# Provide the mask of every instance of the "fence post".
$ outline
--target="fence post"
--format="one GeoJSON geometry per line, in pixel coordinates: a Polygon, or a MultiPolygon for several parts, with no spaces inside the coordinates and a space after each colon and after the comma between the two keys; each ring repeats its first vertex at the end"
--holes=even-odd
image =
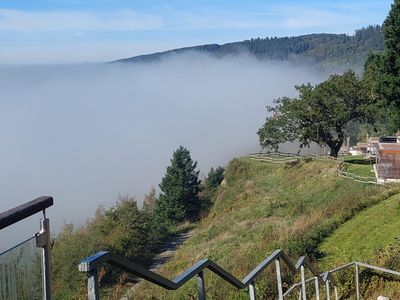
{"type": "Polygon", "coordinates": [[[255,300],[255,293],[254,282],[251,282],[249,285],[249,299],[251,300],[255,300]]]}
{"type": "Polygon", "coordinates": [[[88,287],[87,285],[88,291],[88,300],[100,300],[99,286],[98,277],[98,271],[99,270],[95,269],[93,270],[92,270],[87,273],[88,277],[88,287]]]}
{"type": "Polygon", "coordinates": [[[359,268],[357,262],[355,265],[355,272],[356,294],[356,300],[359,300],[360,298],[359,281],[359,268]]]}
{"type": "Polygon", "coordinates": [[[306,290],[305,273],[304,266],[301,266],[301,284],[302,296],[302,300],[306,300],[306,290]]]}
{"type": "Polygon", "coordinates": [[[330,279],[326,280],[325,284],[326,288],[326,299],[329,300],[330,300],[330,289],[329,284],[330,284],[329,280],[330,279]]]}
{"type": "Polygon", "coordinates": [[[335,300],[338,300],[338,295],[337,286],[334,286],[334,288],[335,300]]]}
{"type": "Polygon", "coordinates": [[[198,299],[201,300],[206,300],[205,284],[204,279],[204,275],[202,271],[198,273],[196,277],[197,279],[197,283],[198,299]]]}
{"type": "Polygon", "coordinates": [[[40,221],[40,231],[36,235],[36,243],[37,247],[42,247],[42,264],[43,268],[42,273],[43,280],[44,300],[51,300],[51,265],[50,258],[51,260],[50,253],[50,225],[49,220],[50,219],[46,218],[45,210],[43,210],[43,217],[40,221]]]}
{"type": "Polygon", "coordinates": [[[277,278],[278,294],[278,298],[279,300],[283,300],[283,296],[282,283],[281,276],[280,263],[279,258],[275,260],[276,274],[277,278]]]}
{"type": "Polygon", "coordinates": [[[315,288],[316,296],[316,300],[320,300],[319,289],[319,282],[318,277],[315,277],[315,288]]]}

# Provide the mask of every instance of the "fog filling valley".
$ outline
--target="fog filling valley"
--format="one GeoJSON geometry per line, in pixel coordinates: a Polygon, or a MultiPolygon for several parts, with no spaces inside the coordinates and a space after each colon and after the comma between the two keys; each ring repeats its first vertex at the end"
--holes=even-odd
{"type": "MultiPolygon", "coordinates": [[[[218,59],[195,53],[169,57],[160,63],[138,64],[111,64],[97,65],[0,67],[0,127],[2,146],[0,150],[0,176],[1,192],[0,211],[6,210],[42,195],[52,195],[56,204],[48,210],[53,233],[58,233],[64,222],[82,225],[94,214],[98,205],[113,206],[120,195],[133,195],[140,204],[145,193],[153,186],[157,188],[169,164],[173,152],[180,144],[188,148],[204,177],[212,166],[224,165],[234,157],[242,156],[259,150],[257,131],[262,125],[266,116],[265,106],[272,103],[274,98],[296,95],[294,85],[308,82],[316,83],[327,77],[307,68],[294,67],[286,63],[260,61],[247,55],[218,59]]],[[[2,249],[30,236],[39,230],[39,216],[37,215],[1,231],[2,249]]]]}

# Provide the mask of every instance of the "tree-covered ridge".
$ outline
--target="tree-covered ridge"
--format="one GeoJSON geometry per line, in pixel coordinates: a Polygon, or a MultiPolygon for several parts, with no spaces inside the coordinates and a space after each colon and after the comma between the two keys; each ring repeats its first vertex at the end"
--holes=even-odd
{"type": "Polygon", "coordinates": [[[217,44],[212,44],[182,48],[152,54],[144,55],[118,60],[116,62],[157,62],[169,55],[180,54],[189,51],[198,51],[209,54],[220,58],[228,55],[244,53],[250,53],[261,59],[286,60],[297,62],[303,62],[325,66],[332,65],[341,65],[358,66],[362,65],[370,51],[383,51],[383,35],[381,26],[376,25],[356,30],[355,35],[337,34],[312,34],[293,37],[283,37],[259,38],[225,44],[221,45],[217,44]]]}

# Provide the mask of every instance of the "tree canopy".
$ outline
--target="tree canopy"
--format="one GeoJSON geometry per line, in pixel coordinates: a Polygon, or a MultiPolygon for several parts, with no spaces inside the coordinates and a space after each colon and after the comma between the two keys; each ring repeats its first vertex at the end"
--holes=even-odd
{"type": "Polygon", "coordinates": [[[384,35],[384,51],[380,53],[370,53],[364,67],[364,78],[369,81],[369,85],[372,91],[383,100],[386,101],[385,116],[388,117],[386,121],[389,133],[395,133],[400,127],[400,41],[400,0],[395,0],[387,17],[384,23],[383,29],[384,35]]]}
{"type": "Polygon", "coordinates": [[[310,84],[305,84],[295,87],[299,94],[298,98],[293,98],[285,97],[274,100],[274,106],[267,106],[267,111],[271,114],[266,120],[265,124],[260,128],[258,132],[260,143],[263,147],[276,148],[282,143],[289,141],[299,140],[302,147],[309,145],[312,142],[322,145],[327,144],[331,150],[330,155],[337,156],[345,138],[346,134],[346,127],[350,121],[373,123],[375,115],[375,110],[377,101],[369,96],[362,80],[358,79],[353,71],[348,71],[340,75],[331,75],[328,80],[314,86],[310,84]]]}
{"type": "Polygon", "coordinates": [[[191,159],[189,150],[182,146],[180,146],[173,154],[170,166],[168,166],[165,174],[160,185],[161,192],[157,204],[157,209],[160,214],[165,216],[165,218],[174,222],[180,222],[186,220],[196,220],[199,216],[201,208],[201,202],[199,198],[200,186],[199,173],[196,169],[198,163],[191,159]]]}

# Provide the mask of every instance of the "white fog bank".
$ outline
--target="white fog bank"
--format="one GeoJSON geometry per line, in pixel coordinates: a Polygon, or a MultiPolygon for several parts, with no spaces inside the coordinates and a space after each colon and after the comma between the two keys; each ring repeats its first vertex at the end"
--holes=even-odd
{"type": "MultiPolygon", "coordinates": [[[[42,195],[52,195],[56,203],[49,211],[53,231],[58,232],[64,221],[80,225],[92,216],[99,205],[112,206],[119,195],[129,194],[135,196],[139,203],[151,186],[158,187],[173,152],[179,145],[183,145],[191,151],[192,158],[197,161],[202,174],[206,174],[211,166],[224,165],[234,157],[241,156],[259,150],[257,131],[262,125],[266,116],[265,106],[272,103],[273,98],[295,95],[294,85],[309,82],[315,83],[326,77],[305,68],[293,67],[285,63],[263,62],[247,56],[233,57],[220,60],[194,53],[171,58],[156,64],[123,64],[34,67],[0,67],[0,133],[2,146],[0,150],[0,212],[42,195]]],[[[6,241],[20,240],[27,235],[23,233],[20,225],[1,231],[2,244],[6,241]]],[[[23,224],[30,234],[38,230],[38,216],[23,224]]]]}

